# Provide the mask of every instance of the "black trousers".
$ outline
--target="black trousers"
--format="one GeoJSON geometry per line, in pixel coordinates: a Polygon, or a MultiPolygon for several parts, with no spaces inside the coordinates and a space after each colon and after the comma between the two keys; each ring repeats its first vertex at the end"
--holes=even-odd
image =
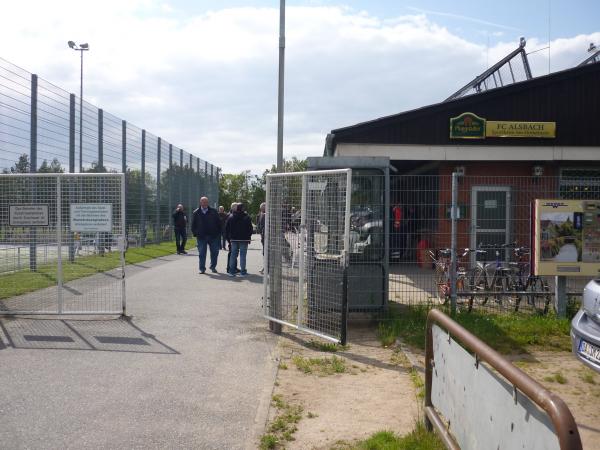
{"type": "Polygon", "coordinates": [[[187,240],[187,232],[185,228],[176,228],[174,229],[175,233],[177,252],[181,254],[184,250],[185,252],[185,247],[187,240]]]}

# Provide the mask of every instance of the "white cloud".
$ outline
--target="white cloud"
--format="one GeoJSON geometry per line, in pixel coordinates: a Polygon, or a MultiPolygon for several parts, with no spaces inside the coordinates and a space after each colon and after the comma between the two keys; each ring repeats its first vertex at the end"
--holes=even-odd
{"type": "MultiPolygon", "coordinates": [[[[74,93],[79,90],[79,58],[66,44],[68,39],[90,43],[91,51],[85,55],[84,96],[109,111],[231,172],[249,169],[258,172],[274,163],[276,146],[278,10],[274,8],[234,8],[217,10],[190,16],[163,1],[153,0],[87,2],[59,0],[51,2],[23,1],[4,6],[0,40],[3,57],[74,93]]],[[[343,7],[287,7],[285,156],[321,155],[326,133],[332,129],[441,101],[486,68],[486,49],[450,32],[423,13],[385,20],[343,7]]],[[[600,42],[600,33],[552,41],[552,69],[571,67],[585,58],[589,41],[600,42]]],[[[505,36],[506,41],[490,49],[490,65],[518,46],[518,37],[505,36]]],[[[535,76],[547,73],[547,52],[530,55],[535,76]]],[[[531,38],[526,46],[529,51],[546,44],[531,38]]]]}

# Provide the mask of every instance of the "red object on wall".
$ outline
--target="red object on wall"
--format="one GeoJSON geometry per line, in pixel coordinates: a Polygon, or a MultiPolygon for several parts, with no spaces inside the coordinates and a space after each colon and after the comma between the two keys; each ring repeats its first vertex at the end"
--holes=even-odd
{"type": "Polygon", "coordinates": [[[430,246],[429,242],[425,239],[421,239],[417,244],[417,248],[416,255],[417,263],[420,268],[426,267],[428,263],[427,258],[427,251],[430,246]]]}

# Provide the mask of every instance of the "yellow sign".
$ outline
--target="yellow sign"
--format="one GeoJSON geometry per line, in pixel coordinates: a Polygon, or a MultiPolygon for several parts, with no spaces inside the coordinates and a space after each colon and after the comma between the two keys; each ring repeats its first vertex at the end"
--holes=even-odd
{"type": "Polygon", "coordinates": [[[536,200],[535,217],[535,275],[592,276],[598,276],[600,272],[600,200],[556,200],[536,200]]]}
{"type": "Polygon", "coordinates": [[[534,138],[555,138],[556,132],[556,122],[526,122],[504,121],[495,121],[487,120],[486,129],[486,137],[511,137],[534,138]]]}

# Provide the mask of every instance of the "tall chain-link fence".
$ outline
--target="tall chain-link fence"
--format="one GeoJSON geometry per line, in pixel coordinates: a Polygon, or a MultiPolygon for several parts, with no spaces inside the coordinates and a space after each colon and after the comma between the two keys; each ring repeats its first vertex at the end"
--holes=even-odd
{"type": "Polygon", "coordinates": [[[267,175],[267,200],[265,248],[265,315],[275,321],[301,329],[331,340],[344,342],[347,309],[345,287],[346,270],[348,265],[350,185],[351,170],[326,171],[267,175]]]}
{"type": "Polygon", "coordinates": [[[0,314],[28,313],[45,314],[119,314],[124,312],[125,303],[124,276],[125,219],[124,196],[124,176],[120,174],[0,174],[0,314]]]}
{"type": "Polygon", "coordinates": [[[80,99],[76,96],[0,58],[0,172],[11,173],[48,172],[81,173],[126,173],[127,245],[143,246],[147,243],[173,239],[171,214],[178,203],[182,203],[189,214],[198,206],[199,197],[203,195],[209,197],[211,205],[218,205],[219,168],[152,134],[80,99]]]}

